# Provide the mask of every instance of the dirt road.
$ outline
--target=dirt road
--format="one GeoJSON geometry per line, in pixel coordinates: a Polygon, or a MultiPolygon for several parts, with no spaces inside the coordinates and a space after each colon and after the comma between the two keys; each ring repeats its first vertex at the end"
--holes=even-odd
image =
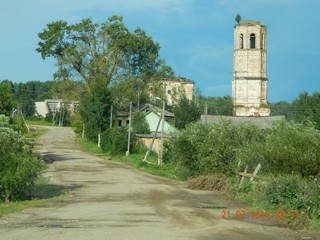
{"type": "Polygon", "coordinates": [[[160,240],[188,240],[195,239],[199,240],[220,239],[273,239],[302,239],[295,231],[270,225],[270,221],[262,220],[258,223],[252,223],[249,212],[244,220],[237,220],[235,216],[236,211],[243,207],[225,199],[223,195],[217,193],[186,190],[182,183],[152,176],[138,171],[119,163],[98,158],[82,151],[74,142],[74,134],[70,128],[51,128],[39,141],[38,151],[48,160],[54,161],[44,175],[50,177],[51,183],[72,188],[71,192],[63,199],[42,207],[32,208],[0,218],[0,240],[17,240],[21,239],[44,240],[73,239],[80,240],[84,239],[137,240],[160,240]],[[231,214],[231,220],[222,219],[223,212],[229,210],[231,214]]]}

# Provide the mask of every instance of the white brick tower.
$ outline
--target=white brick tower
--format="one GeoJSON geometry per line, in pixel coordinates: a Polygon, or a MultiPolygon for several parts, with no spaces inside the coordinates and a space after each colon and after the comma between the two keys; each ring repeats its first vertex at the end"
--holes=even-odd
{"type": "Polygon", "coordinates": [[[240,23],[234,26],[234,64],[232,86],[232,92],[234,111],[234,116],[270,116],[270,109],[267,103],[267,81],[268,83],[266,67],[266,26],[257,21],[241,21],[240,23]]]}

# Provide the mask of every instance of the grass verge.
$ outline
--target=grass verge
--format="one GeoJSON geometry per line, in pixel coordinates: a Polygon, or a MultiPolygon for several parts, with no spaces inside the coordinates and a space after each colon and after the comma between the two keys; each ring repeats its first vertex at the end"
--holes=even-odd
{"type": "Polygon", "coordinates": [[[27,120],[27,124],[29,125],[33,125],[46,126],[53,126],[55,125],[51,122],[49,122],[42,120],[27,120]]]}
{"type": "Polygon", "coordinates": [[[84,138],[78,137],[77,136],[76,140],[80,145],[82,149],[90,153],[101,156],[101,157],[121,162],[143,171],[147,172],[153,175],[165,177],[175,180],[186,180],[186,176],[182,170],[171,164],[165,163],[160,166],[157,165],[157,154],[153,152],[150,153],[148,161],[152,163],[150,164],[142,161],[144,157],[147,150],[146,148],[141,148],[137,151],[132,153],[128,156],[122,155],[111,156],[110,153],[103,153],[101,149],[97,145],[97,144],[90,141],[84,138]]]}
{"type": "Polygon", "coordinates": [[[37,180],[34,186],[24,197],[24,199],[13,201],[8,203],[0,202],[0,216],[20,211],[30,207],[42,206],[60,198],[66,195],[68,191],[68,189],[62,186],[54,185],[50,184],[48,179],[42,177],[37,180]]]}

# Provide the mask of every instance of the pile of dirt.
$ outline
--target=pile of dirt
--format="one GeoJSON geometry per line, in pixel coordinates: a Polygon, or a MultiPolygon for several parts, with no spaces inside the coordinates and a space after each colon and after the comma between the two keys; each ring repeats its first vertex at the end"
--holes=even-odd
{"type": "Polygon", "coordinates": [[[198,190],[220,191],[224,191],[226,189],[227,185],[228,182],[226,177],[222,175],[216,174],[214,175],[209,175],[199,176],[195,178],[193,178],[187,181],[187,186],[189,189],[198,190]]]}

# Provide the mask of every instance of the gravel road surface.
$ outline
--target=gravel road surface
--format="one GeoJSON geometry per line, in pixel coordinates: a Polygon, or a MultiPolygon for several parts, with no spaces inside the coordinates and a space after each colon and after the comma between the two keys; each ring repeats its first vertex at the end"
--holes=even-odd
{"type": "Polygon", "coordinates": [[[272,220],[263,220],[257,221],[251,218],[249,210],[245,219],[239,220],[235,217],[236,211],[241,209],[246,210],[244,206],[226,199],[221,193],[187,190],[182,183],[150,175],[113,161],[100,158],[89,154],[81,150],[74,141],[74,134],[70,128],[52,127],[40,140],[36,150],[48,161],[52,162],[43,175],[50,178],[50,184],[62,186],[70,189],[70,193],[64,197],[40,207],[29,208],[23,211],[5,216],[0,219],[0,240],[18,240],[22,239],[43,240],[76,240],[93,239],[101,240],[105,239],[116,240],[189,240],[194,239],[201,240],[264,239],[269,240],[302,239],[301,232],[275,226],[272,220]],[[222,219],[223,213],[227,215],[230,210],[230,220],[222,219]]]}

